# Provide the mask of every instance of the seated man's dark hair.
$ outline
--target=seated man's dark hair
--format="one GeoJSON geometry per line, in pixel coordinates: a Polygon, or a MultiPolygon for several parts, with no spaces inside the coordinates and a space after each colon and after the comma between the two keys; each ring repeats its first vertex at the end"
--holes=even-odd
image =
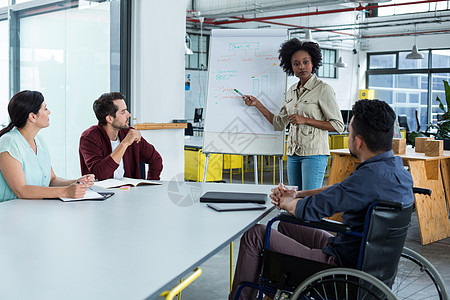
{"type": "Polygon", "coordinates": [[[116,113],[119,108],[114,104],[113,100],[125,99],[125,96],[118,92],[108,92],[110,93],[105,93],[101,95],[98,99],[94,101],[93,109],[98,120],[100,125],[106,125],[106,116],[110,115],[111,116],[116,117],[116,113]]]}
{"type": "Polygon", "coordinates": [[[392,150],[392,143],[394,127],[394,123],[396,118],[395,112],[393,110],[386,102],[378,100],[360,100],[355,103],[352,108],[353,119],[352,126],[354,132],[354,136],[361,136],[369,149],[373,152],[392,150]]]}
{"type": "Polygon", "coordinates": [[[294,73],[291,63],[291,58],[294,53],[300,50],[306,51],[311,57],[311,62],[313,66],[312,71],[313,74],[317,73],[322,61],[322,56],[320,48],[318,44],[313,42],[302,42],[297,38],[292,38],[281,45],[279,52],[280,65],[283,69],[285,73],[292,76],[294,73]]]}

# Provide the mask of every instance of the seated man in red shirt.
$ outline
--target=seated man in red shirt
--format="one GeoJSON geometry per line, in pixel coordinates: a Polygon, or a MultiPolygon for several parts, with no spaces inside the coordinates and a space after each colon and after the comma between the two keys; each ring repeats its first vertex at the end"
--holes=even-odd
{"type": "Polygon", "coordinates": [[[82,174],[94,174],[98,180],[103,180],[109,178],[114,178],[119,179],[123,177],[135,178],[140,179],[140,162],[148,164],[148,168],[147,179],[159,180],[163,166],[161,157],[154,147],[141,137],[140,132],[129,126],[129,120],[131,115],[128,111],[123,95],[118,92],[103,93],[94,103],[93,108],[99,123],[89,128],[82,133],[80,140],[79,150],[81,169],[82,174]]]}

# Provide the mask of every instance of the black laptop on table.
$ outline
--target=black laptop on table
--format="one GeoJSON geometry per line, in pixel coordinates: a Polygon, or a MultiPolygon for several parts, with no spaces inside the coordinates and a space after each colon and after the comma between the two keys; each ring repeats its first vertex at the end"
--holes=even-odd
{"type": "Polygon", "coordinates": [[[234,192],[207,192],[200,198],[200,202],[205,203],[252,203],[265,204],[267,199],[267,194],[261,193],[256,193],[234,192]]]}

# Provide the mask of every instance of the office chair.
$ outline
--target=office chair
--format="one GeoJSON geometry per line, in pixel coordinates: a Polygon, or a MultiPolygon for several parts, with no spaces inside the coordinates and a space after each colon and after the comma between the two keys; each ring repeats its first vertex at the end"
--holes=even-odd
{"type": "Polygon", "coordinates": [[[192,123],[187,123],[187,128],[185,130],[185,136],[193,136],[193,127],[192,123]]]}
{"type": "Polygon", "coordinates": [[[410,131],[407,120],[407,116],[405,115],[398,115],[398,119],[399,127],[402,128],[406,130],[407,136],[410,132],[410,131]]]}

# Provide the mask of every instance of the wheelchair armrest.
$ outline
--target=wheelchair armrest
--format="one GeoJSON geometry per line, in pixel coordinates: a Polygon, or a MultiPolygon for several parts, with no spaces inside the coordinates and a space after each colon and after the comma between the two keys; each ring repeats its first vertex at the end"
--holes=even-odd
{"type": "Polygon", "coordinates": [[[422,194],[426,195],[431,196],[431,190],[429,189],[423,188],[413,187],[412,190],[413,188],[413,193],[422,194]]]}
{"type": "Polygon", "coordinates": [[[305,226],[321,229],[334,232],[350,232],[352,231],[351,227],[347,225],[337,221],[327,219],[323,219],[320,221],[306,221],[300,220],[296,218],[290,214],[286,213],[280,213],[276,218],[280,221],[287,222],[300,225],[305,226]]]}

